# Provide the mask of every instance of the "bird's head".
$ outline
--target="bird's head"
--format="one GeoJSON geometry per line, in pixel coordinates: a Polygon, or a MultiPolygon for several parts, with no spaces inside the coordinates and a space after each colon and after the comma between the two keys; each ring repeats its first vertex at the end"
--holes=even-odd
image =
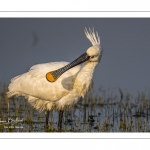
{"type": "Polygon", "coordinates": [[[101,53],[100,48],[97,46],[93,46],[87,49],[86,54],[89,56],[89,60],[87,61],[94,62],[99,62],[101,53]]]}
{"type": "Polygon", "coordinates": [[[75,60],[67,65],[59,69],[55,70],[51,72],[48,72],[46,75],[46,79],[50,82],[54,82],[65,72],[73,67],[74,67],[82,63],[87,61],[92,62],[99,62],[102,55],[102,52],[100,46],[100,37],[99,37],[97,32],[94,32],[94,29],[90,30],[92,29],[87,30],[87,28],[85,28],[85,34],[86,36],[92,44],[93,46],[87,49],[87,51],[75,60]]]}
{"type": "Polygon", "coordinates": [[[87,28],[85,28],[85,32],[86,36],[92,44],[94,46],[89,47],[86,52],[86,53],[89,57],[89,60],[87,61],[94,62],[99,62],[101,57],[100,57],[102,54],[100,44],[100,36],[99,38],[97,31],[95,34],[94,29],[92,31],[90,28],[88,32],[87,28]]]}

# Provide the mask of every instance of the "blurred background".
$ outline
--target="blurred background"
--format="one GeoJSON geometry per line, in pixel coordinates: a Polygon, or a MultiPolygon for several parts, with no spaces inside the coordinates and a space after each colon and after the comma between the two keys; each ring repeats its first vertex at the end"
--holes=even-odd
{"type": "Polygon", "coordinates": [[[149,96],[150,87],[149,83],[150,71],[149,67],[150,61],[150,18],[0,18],[0,82],[3,83],[9,84],[11,79],[16,76],[28,71],[30,67],[36,64],[58,61],[66,61],[71,62],[86,51],[91,45],[90,41],[85,37],[84,28],[87,27],[93,28],[99,33],[101,40],[101,46],[103,50],[103,55],[100,63],[96,69],[94,76],[94,91],[98,93],[100,88],[104,88],[116,94],[119,94],[119,87],[122,91],[131,93],[131,95],[136,96],[138,92],[145,91],[149,96]]]}

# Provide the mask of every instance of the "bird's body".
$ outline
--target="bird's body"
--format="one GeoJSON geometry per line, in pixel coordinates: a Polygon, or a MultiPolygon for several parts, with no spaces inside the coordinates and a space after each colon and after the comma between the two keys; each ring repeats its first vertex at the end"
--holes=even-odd
{"type": "Polygon", "coordinates": [[[16,77],[11,80],[12,83],[9,86],[9,90],[12,91],[8,93],[8,96],[11,97],[14,95],[19,96],[25,96],[28,100],[31,105],[37,109],[41,110],[58,110],[63,109],[66,107],[70,107],[75,104],[76,104],[80,97],[85,95],[89,89],[92,83],[92,79],[94,70],[96,64],[92,62],[88,62],[91,64],[86,63],[81,66],[79,65],[75,67],[74,67],[67,71],[54,83],[48,82],[46,78],[45,79],[45,74],[50,71],[61,68],[70,63],[66,62],[50,62],[52,63],[40,64],[36,65],[30,68],[28,72],[23,74],[16,77]]]}
{"type": "Polygon", "coordinates": [[[87,29],[85,33],[90,42],[94,45],[89,48],[86,52],[77,59],[71,63],[65,62],[53,62],[42,64],[38,64],[31,67],[29,71],[12,79],[10,84],[8,88],[9,90],[7,93],[8,97],[17,96],[24,96],[33,107],[41,111],[46,110],[63,110],[72,106],[77,103],[80,97],[84,97],[84,95],[88,92],[92,85],[92,81],[93,75],[95,68],[99,62],[101,54],[100,45],[100,40],[97,33],[95,37],[94,31],[90,30],[88,33],[87,29]],[[80,63],[83,63],[80,67],[80,63]]]}

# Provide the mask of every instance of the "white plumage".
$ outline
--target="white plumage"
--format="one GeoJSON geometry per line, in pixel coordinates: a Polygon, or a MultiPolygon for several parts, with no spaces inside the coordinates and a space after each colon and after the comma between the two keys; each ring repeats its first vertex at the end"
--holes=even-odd
{"type": "Polygon", "coordinates": [[[76,64],[76,59],[73,68],[71,64],[69,69],[61,69],[66,71],[62,72],[58,71],[60,77],[54,82],[49,82],[46,76],[47,73],[52,71],[57,70],[69,64],[69,62],[53,62],[42,64],[38,64],[31,67],[29,71],[12,79],[10,84],[8,88],[9,90],[7,93],[8,97],[17,96],[25,96],[25,97],[29,102],[32,106],[41,111],[46,110],[64,110],[67,106],[67,108],[72,106],[77,103],[80,97],[84,97],[84,96],[89,90],[92,84],[92,80],[94,71],[100,59],[101,54],[100,43],[100,39],[98,35],[98,33],[94,34],[94,28],[93,30],[89,29],[89,32],[86,28],[85,31],[86,36],[91,42],[93,46],[88,49],[85,54],[82,58],[84,57],[84,61],[81,62],[76,64]],[[78,65],[83,62],[82,66],[78,65]]]}

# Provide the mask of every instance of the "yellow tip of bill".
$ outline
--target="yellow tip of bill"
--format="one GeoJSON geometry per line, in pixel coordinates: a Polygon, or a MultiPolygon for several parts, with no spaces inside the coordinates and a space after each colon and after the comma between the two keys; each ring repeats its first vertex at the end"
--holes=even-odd
{"type": "Polygon", "coordinates": [[[50,72],[46,74],[46,79],[50,82],[55,82],[57,79],[56,80],[51,72],[50,72]]]}

